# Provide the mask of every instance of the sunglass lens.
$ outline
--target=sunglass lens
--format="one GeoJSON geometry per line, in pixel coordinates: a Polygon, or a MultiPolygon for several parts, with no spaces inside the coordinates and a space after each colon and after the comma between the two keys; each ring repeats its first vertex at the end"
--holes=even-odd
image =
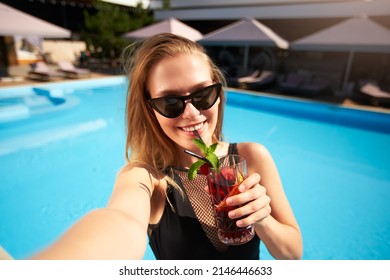
{"type": "Polygon", "coordinates": [[[206,110],[213,106],[217,99],[219,95],[218,85],[214,85],[206,88],[197,93],[193,100],[194,104],[198,109],[202,110],[206,110]]]}
{"type": "Polygon", "coordinates": [[[163,115],[170,118],[176,117],[180,115],[182,111],[183,107],[183,103],[179,99],[175,98],[166,98],[155,102],[155,108],[163,115]]]}

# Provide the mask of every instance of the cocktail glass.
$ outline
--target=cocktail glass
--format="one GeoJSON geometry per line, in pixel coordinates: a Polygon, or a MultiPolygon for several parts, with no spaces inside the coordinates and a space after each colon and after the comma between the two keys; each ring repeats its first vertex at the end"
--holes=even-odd
{"type": "Polygon", "coordinates": [[[228,206],[225,200],[229,197],[239,193],[238,188],[240,184],[247,176],[246,160],[238,155],[231,154],[220,158],[220,166],[218,169],[210,168],[209,173],[207,177],[209,190],[214,206],[214,212],[218,229],[218,236],[221,242],[230,245],[238,245],[243,244],[251,240],[254,236],[254,228],[252,224],[246,227],[239,227],[235,224],[238,219],[232,219],[228,216],[228,212],[240,206],[228,206]]]}

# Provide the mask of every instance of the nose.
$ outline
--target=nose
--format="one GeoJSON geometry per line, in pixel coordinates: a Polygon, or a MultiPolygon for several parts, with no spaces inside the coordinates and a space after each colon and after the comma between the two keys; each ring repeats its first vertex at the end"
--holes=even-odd
{"type": "Polygon", "coordinates": [[[184,113],[183,111],[182,117],[185,118],[191,119],[199,115],[200,113],[200,111],[188,100],[187,99],[185,106],[184,113]]]}

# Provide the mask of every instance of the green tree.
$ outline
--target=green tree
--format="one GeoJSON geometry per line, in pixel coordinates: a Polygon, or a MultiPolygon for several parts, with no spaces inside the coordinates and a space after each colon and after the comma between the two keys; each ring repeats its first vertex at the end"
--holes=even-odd
{"type": "Polygon", "coordinates": [[[170,9],[170,0],[163,0],[163,9],[170,9]]]}
{"type": "Polygon", "coordinates": [[[122,38],[123,34],[139,28],[152,22],[153,20],[150,11],[143,9],[140,2],[135,8],[130,9],[98,0],[95,4],[96,11],[92,12],[84,11],[84,19],[85,29],[80,33],[81,37],[87,44],[88,48],[92,55],[98,56],[102,58],[109,58],[113,61],[118,55],[123,47],[129,43],[127,39],[122,38]]]}

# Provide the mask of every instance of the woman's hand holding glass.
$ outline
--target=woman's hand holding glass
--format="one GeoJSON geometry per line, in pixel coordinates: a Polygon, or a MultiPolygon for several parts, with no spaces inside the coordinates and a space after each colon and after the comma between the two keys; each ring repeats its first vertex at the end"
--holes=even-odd
{"type": "Polygon", "coordinates": [[[230,218],[238,219],[236,218],[243,218],[237,221],[237,226],[241,227],[245,227],[252,224],[256,224],[260,223],[271,214],[270,198],[266,192],[266,188],[259,183],[261,178],[259,174],[255,173],[247,177],[241,184],[239,188],[240,192],[239,194],[229,197],[226,201],[227,205],[242,205],[241,207],[231,210],[228,214],[230,218]]]}

